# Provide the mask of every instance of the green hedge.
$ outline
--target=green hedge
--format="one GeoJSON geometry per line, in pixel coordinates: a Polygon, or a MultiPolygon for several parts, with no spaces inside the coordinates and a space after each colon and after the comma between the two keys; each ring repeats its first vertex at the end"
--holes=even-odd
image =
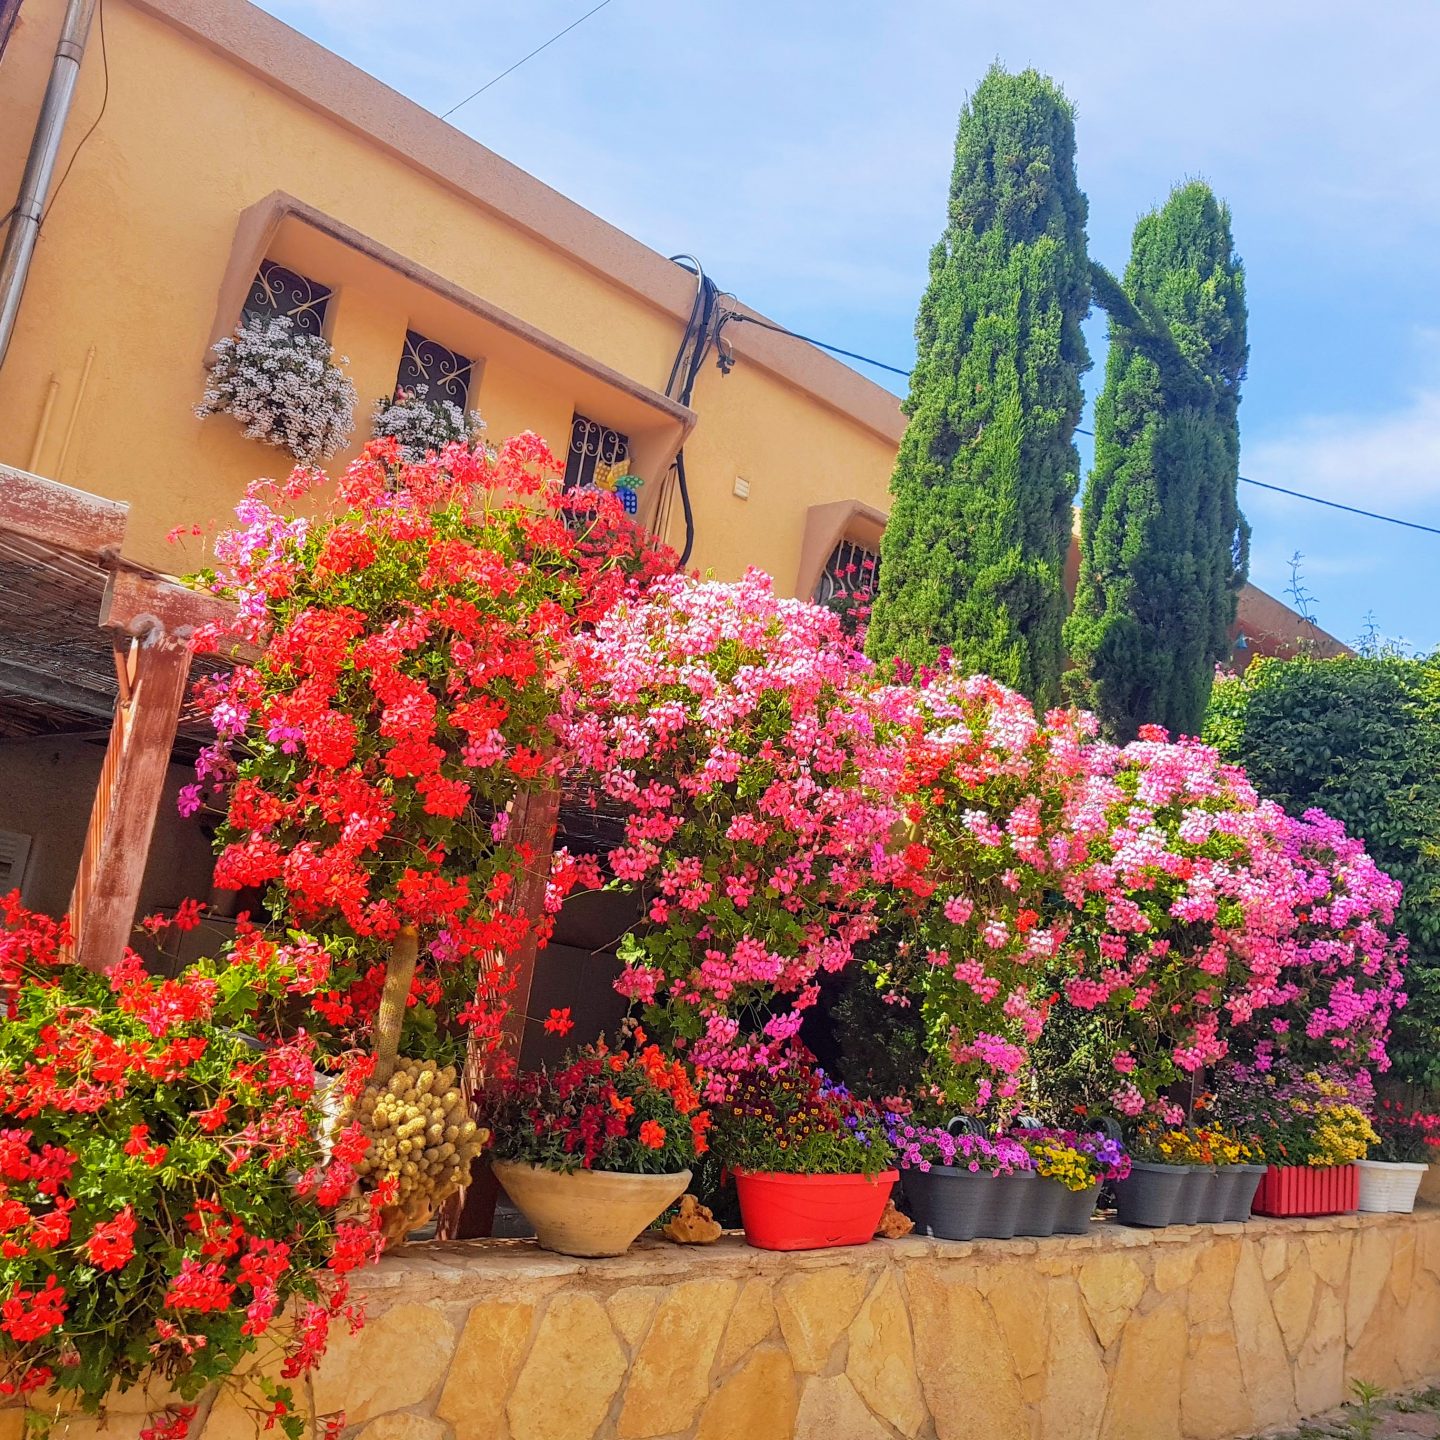
{"type": "Polygon", "coordinates": [[[1227,679],[1214,686],[1204,736],[1229,760],[1244,766],[1257,789],[1297,816],[1312,806],[1322,808],[1363,839],[1377,863],[1406,887],[1399,920],[1410,941],[1409,1004],[1396,1025],[1391,1047],[1397,1079],[1440,1090],[1440,655],[1417,658],[1384,655],[1255,660],[1242,678],[1227,679]]]}

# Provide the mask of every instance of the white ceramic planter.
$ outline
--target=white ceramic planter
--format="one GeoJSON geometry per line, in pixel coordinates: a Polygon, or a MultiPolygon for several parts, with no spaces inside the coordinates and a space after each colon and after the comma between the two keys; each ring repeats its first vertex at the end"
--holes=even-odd
{"type": "Polygon", "coordinates": [[[1421,1181],[1428,1167],[1425,1163],[1386,1162],[1363,1160],[1356,1162],[1359,1173],[1359,1210],[1365,1212],[1412,1213],[1421,1181]]]}
{"type": "Polygon", "coordinates": [[[510,1198],[535,1227],[538,1241],[543,1248],[580,1258],[623,1255],[639,1234],[687,1189],[692,1171],[647,1175],[597,1170],[579,1170],[566,1174],[516,1162],[493,1161],[493,1171],[510,1198]]]}

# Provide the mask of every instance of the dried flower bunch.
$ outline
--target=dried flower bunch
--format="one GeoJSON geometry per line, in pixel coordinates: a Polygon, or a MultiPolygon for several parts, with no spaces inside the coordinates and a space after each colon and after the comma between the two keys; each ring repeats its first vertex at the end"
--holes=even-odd
{"type": "Polygon", "coordinates": [[[337,365],[330,344],[321,336],[298,332],[289,316],[267,317],[251,315],[230,335],[214,344],[208,387],[195,411],[198,418],[227,413],[244,425],[246,436],[286,450],[304,465],[329,458],[348,441],[354,429],[355,387],[340,367],[349,361],[343,356],[337,365]]]}

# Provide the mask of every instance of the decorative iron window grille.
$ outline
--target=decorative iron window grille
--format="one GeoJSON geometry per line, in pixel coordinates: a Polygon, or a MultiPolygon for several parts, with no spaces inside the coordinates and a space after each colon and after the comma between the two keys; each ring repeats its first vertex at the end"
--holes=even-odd
{"type": "Polygon", "coordinates": [[[566,460],[564,486],[566,490],[591,488],[594,484],[601,467],[612,468],[629,459],[629,437],[576,413],[573,418],[571,438],[566,460]]]}
{"type": "Polygon", "coordinates": [[[292,320],[295,332],[322,336],[326,311],[333,292],[327,287],[269,260],[261,262],[243,307],[243,319],[254,317],[269,318],[287,316],[292,320]]]}
{"type": "Polygon", "coordinates": [[[426,400],[451,402],[464,413],[466,408],[473,371],[474,361],[412,330],[406,330],[395,389],[410,391],[421,385],[427,386],[426,400]]]}
{"type": "Polygon", "coordinates": [[[816,586],[813,597],[816,603],[827,604],[838,598],[861,596],[871,597],[877,592],[880,560],[879,554],[851,540],[842,540],[835,547],[816,586]]]}

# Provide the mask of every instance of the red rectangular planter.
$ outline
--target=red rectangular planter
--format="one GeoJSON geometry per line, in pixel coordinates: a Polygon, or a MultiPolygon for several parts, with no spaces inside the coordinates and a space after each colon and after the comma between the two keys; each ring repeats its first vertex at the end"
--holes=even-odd
{"type": "Polygon", "coordinates": [[[1271,1165],[1262,1178],[1252,1206],[1253,1213],[1273,1217],[1330,1215],[1355,1211],[1358,1206],[1359,1171],[1354,1165],[1323,1167],[1271,1165]]]}

